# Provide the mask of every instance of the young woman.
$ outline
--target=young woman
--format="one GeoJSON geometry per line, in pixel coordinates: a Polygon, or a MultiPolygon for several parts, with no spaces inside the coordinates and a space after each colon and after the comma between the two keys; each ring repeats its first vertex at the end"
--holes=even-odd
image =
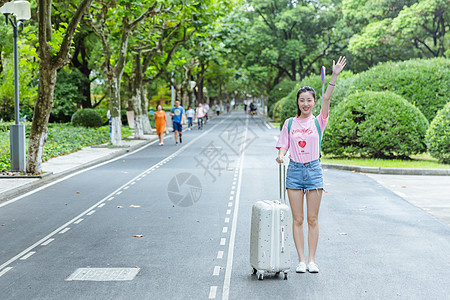
{"type": "Polygon", "coordinates": [[[197,108],[196,109],[196,115],[198,122],[198,128],[200,131],[203,127],[204,119],[206,115],[206,111],[204,107],[203,108],[202,103],[199,103],[197,108]]]}
{"type": "Polygon", "coordinates": [[[328,120],[330,101],[338,76],[346,64],[346,58],[341,56],[336,64],[333,59],[333,68],[331,78],[324,96],[320,114],[316,118],[311,114],[317,100],[315,90],[310,87],[301,87],[297,93],[297,116],[292,120],[289,132],[289,119],[285,121],[276,147],[279,151],[276,161],[283,164],[283,159],[288,150],[290,150],[290,161],[286,177],[286,187],[293,218],[293,236],[299,259],[299,263],[295,272],[304,273],[307,268],[310,273],[318,273],[319,269],[315,261],[315,256],[319,236],[318,215],[323,189],[323,177],[320,162],[320,145],[319,134],[316,123],[320,128],[322,136],[328,120]],[[308,232],[308,266],[306,266],[306,259],[304,251],[304,236],[303,229],[304,213],[303,200],[306,193],[308,232]]]}
{"type": "Polygon", "coordinates": [[[165,111],[162,110],[162,106],[161,105],[157,105],[156,111],[153,116],[154,116],[155,121],[155,125],[158,137],[159,137],[160,144],[158,145],[163,146],[164,143],[163,142],[165,132],[166,122],[166,116],[165,111]]]}

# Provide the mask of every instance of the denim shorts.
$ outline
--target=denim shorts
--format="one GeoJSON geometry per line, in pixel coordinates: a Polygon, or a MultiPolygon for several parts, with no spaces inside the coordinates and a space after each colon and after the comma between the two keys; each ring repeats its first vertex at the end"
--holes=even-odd
{"type": "Polygon", "coordinates": [[[321,165],[319,159],[306,163],[295,162],[291,160],[288,167],[286,178],[286,189],[298,189],[306,191],[316,189],[323,189],[323,175],[321,165]]]}
{"type": "Polygon", "coordinates": [[[182,124],[177,122],[173,122],[173,127],[174,131],[182,132],[182,124]]]}

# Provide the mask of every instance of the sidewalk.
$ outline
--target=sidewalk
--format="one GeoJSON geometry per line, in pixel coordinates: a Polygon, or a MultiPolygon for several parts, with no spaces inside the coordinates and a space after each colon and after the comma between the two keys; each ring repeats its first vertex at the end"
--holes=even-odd
{"type": "Polygon", "coordinates": [[[73,173],[77,171],[103,162],[135,150],[144,146],[158,139],[156,135],[144,135],[144,139],[140,140],[136,140],[131,137],[123,140],[121,147],[109,147],[98,145],[86,147],[76,152],[66,155],[53,158],[43,163],[42,168],[44,175],[40,178],[24,178],[0,177],[0,203],[13,198],[18,195],[68,174],[73,173]]]}

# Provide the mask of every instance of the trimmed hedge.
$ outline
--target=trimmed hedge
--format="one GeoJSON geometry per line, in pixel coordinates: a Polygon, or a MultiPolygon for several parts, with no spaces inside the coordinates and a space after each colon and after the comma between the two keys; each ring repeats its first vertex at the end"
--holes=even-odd
{"type": "Polygon", "coordinates": [[[377,65],[365,72],[358,74],[352,84],[348,91],[349,95],[359,91],[359,92],[367,90],[374,91],[390,91],[402,96],[409,102],[415,105],[424,115],[431,122],[438,111],[442,109],[450,100],[450,59],[440,58],[434,58],[432,59],[418,59],[401,62],[389,62],[377,65]]]}
{"type": "Polygon", "coordinates": [[[441,162],[448,164],[450,163],[450,102],[439,112],[431,123],[427,131],[425,139],[430,155],[437,159],[441,162]]]}
{"type": "Polygon", "coordinates": [[[99,127],[103,125],[103,123],[102,119],[100,115],[96,110],[92,109],[81,109],[77,111],[72,115],[71,121],[74,126],[95,127],[99,127]]]}
{"type": "Polygon", "coordinates": [[[329,123],[322,142],[322,149],[324,153],[342,156],[357,156],[377,158],[405,158],[413,154],[421,153],[426,151],[426,146],[424,140],[428,125],[428,121],[416,107],[401,97],[391,92],[367,92],[357,93],[350,96],[336,107],[330,115],[329,123]]]}

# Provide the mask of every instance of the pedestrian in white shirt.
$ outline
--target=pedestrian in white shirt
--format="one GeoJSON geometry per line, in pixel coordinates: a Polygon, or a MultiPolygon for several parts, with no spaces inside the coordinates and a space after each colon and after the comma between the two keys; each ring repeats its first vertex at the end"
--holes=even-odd
{"type": "Polygon", "coordinates": [[[188,130],[192,130],[193,119],[195,114],[195,112],[190,105],[189,107],[188,105],[188,110],[186,112],[186,116],[188,120],[188,130]]]}

